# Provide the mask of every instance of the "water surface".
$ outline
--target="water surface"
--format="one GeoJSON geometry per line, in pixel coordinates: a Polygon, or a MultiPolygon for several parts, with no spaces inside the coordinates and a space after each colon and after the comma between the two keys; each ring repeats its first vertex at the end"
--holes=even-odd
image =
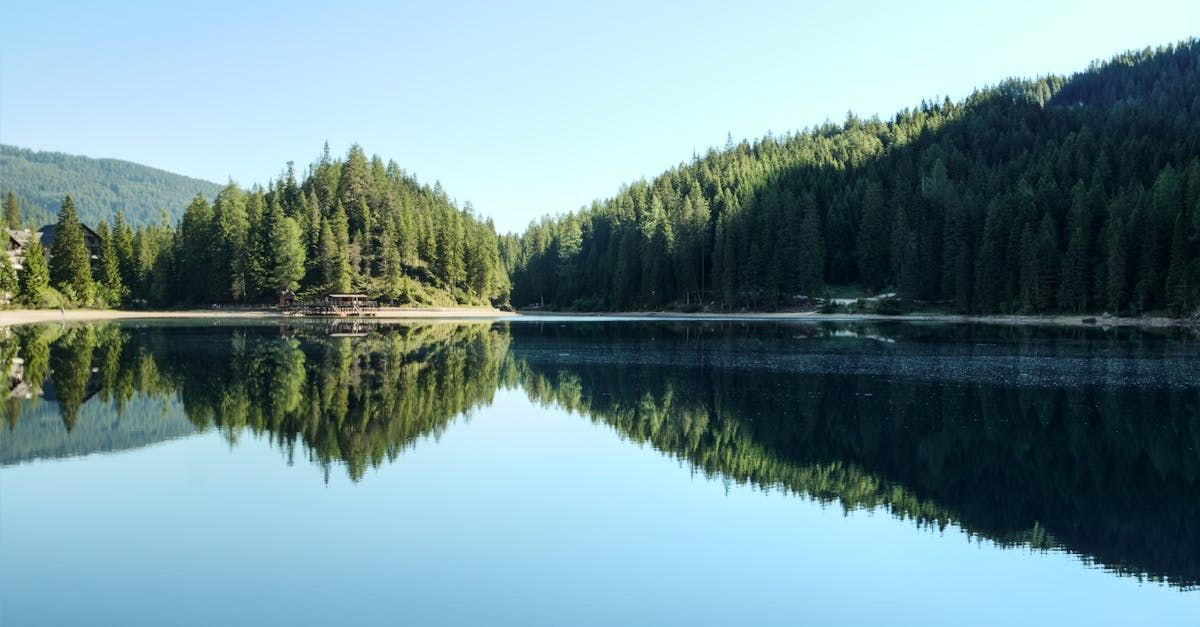
{"type": "Polygon", "coordinates": [[[557,320],[400,324],[126,323],[34,326],[15,328],[4,341],[0,367],[9,375],[0,442],[0,620],[4,625],[379,624],[1196,624],[1200,596],[1200,343],[1186,332],[922,324],[557,320]]]}

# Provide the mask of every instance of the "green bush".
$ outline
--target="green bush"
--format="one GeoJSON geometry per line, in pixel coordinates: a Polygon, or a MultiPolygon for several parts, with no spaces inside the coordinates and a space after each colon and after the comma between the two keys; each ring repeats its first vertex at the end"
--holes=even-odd
{"type": "Polygon", "coordinates": [[[877,301],[873,312],[879,315],[902,315],[908,313],[911,309],[909,302],[890,298],[877,301]]]}
{"type": "Polygon", "coordinates": [[[844,307],[840,306],[831,301],[826,301],[817,309],[818,313],[825,314],[830,314],[843,313],[848,310],[844,307]]]}
{"type": "Polygon", "coordinates": [[[69,299],[63,294],[50,286],[41,290],[31,304],[33,308],[44,309],[52,309],[65,308],[69,303],[69,299]]]}

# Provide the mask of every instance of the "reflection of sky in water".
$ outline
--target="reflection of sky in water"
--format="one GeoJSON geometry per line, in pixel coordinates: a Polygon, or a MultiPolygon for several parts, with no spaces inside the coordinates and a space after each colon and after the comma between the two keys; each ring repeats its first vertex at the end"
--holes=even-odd
{"type": "MultiPolygon", "coordinates": [[[[1190,624],[1200,603],[1200,592],[1113,574],[1112,569],[1193,577],[1195,561],[1172,550],[1194,539],[1188,520],[1195,421],[1197,344],[1150,334],[1116,338],[1095,331],[1022,333],[890,325],[646,325],[526,324],[396,328],[368,339],[326,341],[318,330],[258,325],[237,340],[230,329],[124,328],[130,347],[148,351],[171,385],[125,398],[119,417],[96,369],[71,383],[67,344],[54,344],[50,361],[63,367],[0,436],[0,624],[439,624],[793,624],[1190,624]],[[326,416],[290,447],[285,443],[318,407],[315,395],[348,387],[383,394],[372,402],[450,399],[436,406],[392,405],[415,413],[365,428],[363,443],[400,443],[399,457],[350,471],[343,458],[364,415],[353,411],[336,424],[326,416]],[[203,412],[249,375],[262,386],[240,389],[252,406],[284,387],[299,414],[256,433],[203,412]],[[893,516],[929,508],[989,537],[1005,537],[1006,548],[966,531],[893,516]],[[1103,569],[1065,550],[1030,550],[1029,526],[1058,546],[1102,556],[1103,569]],[[66,433],[58,396],[84,399],[66,433]],[[360,372],[347,369],[350,346],[372,366],[360,372]],[[838,500],[882,505],[845,514],[838,500]],[[381,375],[390,368],[440,388],[381,375]],[[362,374],[382,366],[379,381],[363,384],[362,374]]],[[[72,350],[92,350],[76,333],[72,350]]]]}
{"type": "Polygon", "coordinates": [[[280,449],[248,433],[233,448],[216,432],[122,454],[20,465],[0,471],[0,545],[6,567],[0,571],[4,624],[120,623],[127,625],[198,624],[468,624],[931,624],[1193,624],[1198,594],[1112,575],[1061,553],[1040,553],[969,540],[960,530],[919,528],[881,512],[844,512],[796,497],[703,478],[675,460],[617,438],[609,428],[530,404],[520,392],[508,391],[467,419],[458,419],[436,442],[426,439],[393,462],[368,471],[359,483],[303,462],[289,468],[280,449]]]}

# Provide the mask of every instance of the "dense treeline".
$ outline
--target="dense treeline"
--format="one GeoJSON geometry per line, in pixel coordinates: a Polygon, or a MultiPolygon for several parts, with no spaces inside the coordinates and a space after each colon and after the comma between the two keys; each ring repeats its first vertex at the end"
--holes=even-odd
{"type": "Polygon", "coordinates": [[[173,220],[179,216],[189,200],[198,193],[212,198],[221,187],[217,184],[130,162],[113,159],[98,159],[55,152],[36,151],[0,144],[0,192],[14,192],[22,201],[21,223],[26,227],[34,229],[53,221],[64,196],[70,193],[78,203],[81,219],[88,224],[96,224],[102,220],[110,220],[115,213],[123,212],[126,219],[136,226],[161,222],[164,211],[173,220]]]}
{"type": "Polygon", "coordinates": [[[439,186],[422,185],[392,162],[386,164],[378,157],[370,158],[355,144],[344,160],[334,160],[328,152],[298,181],[291,163],[281,177],[264,188],[242,189],[230,182],[211,201],[199,194],[187,205],[176,227],[155,223],[135,227],[118,212],[112,225],[101,222],[97,230],[104,244],[98,260],[89,265],[75,202],[69,196],[61,207],[48,280],[18,278],[18,296],[29,305],[47,305],[47,284],[77,303],[176,305],[273,302],[283,290],[300,290],[304,294],[359,291],[396,304],[506,304],[509,286],[493,224],[478,217],[469,205],[459,209],[439,186]]]}
{"type": "Polygon", "coordinates": [[[845,123],[713,150],[652,180],[624,187],[617,196],[568,215],[535,223],[521,237],[509,236],[502,245],[516,304],[610,310],[687,305],[723,308],[768,308],[794,302],[797,296],[820,296],[831,286],[858,286],[867,293],[897,292],[903,298],[944,304],[960,312],[1193,312],[1200,301],[1200,45],[1194,39],[1175,46],[1123,54],[1074,76],[1008,81],[958,102],[925,103],[885,121],[849,116],[845,123]]]}

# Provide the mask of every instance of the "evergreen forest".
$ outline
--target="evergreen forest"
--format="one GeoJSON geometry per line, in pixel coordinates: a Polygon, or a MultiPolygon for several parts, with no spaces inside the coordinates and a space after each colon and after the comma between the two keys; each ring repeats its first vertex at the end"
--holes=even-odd
{"type": "Polygon", "coordinates": [[[164,213],[170,221],[176,220],[191,198],[200,193],[212,198],[222,186],[212,182],[198,179],[131,162],[114,159],[98,159],[55,152],[38,151],[0,144],[0,194],[6,195],[11,192],[22,201],[20,222],[32,229],[53,222],[65,195],[70,194],[79,205],[81,220],[93,226],[104,220],[111,222],[114,215],[120,211],[131,224],[138,225],[162,222],[164,213]]]}
{"type": "MultiPolygon", "coordinates": [[[[365,292],[388,303],[422,305],[500,305],[508,302],[509,280],[500,260],[499,241],[492,223],[477,216],[469,204],[460,209],[438,185],[424,185],[393,163],[367,155],[355,144],[344,159],[334,159],[328,151],[299,178],[290,162],[284,174],[267,186],[244,190],[232,182],[219,190],[212,200],[198,193],[184,209],[177,225],[158,223],[135,225],[118,212],[112,223],[100,222],[96,230],[104,245],[91,264],[74,198],[66,196],[57,219],[58,232],[48,269],[31,253],[21,273],[0,266],[0,281],[27,306],[52,306],[64,298],[70,303],[116,306],[181,306],[274,303],[282,291],[298,291],[302,296],[338,292],[365,292]]],[[[19,203],[11,193],[6,200],[8,207],[19,203]]]]}
{"type": "MultiPolygon", "coordinates": [[[[497,234],[491,221],[398,167],[355,146],[341,159],[326,152],[301,174],[290,163],[277,180],[245,190],[231,183],[209,195],[197,193],[174,221],[118,212],[95,224],[105,246],[89,265],[80,226],[104,201],[67,197],[58,210],[59,239],[50,268],[35,262],[18,274],[0,258],[0,288],[28,307],[62,303],[115,306],[181,306],[270,303],[285,289],[307,295],[354,291],[397,305],[484,305],[596,311],[651,310],[726,311],[830,307],[828,297],[848,294],[886,299],[893,312],[917,310],[980,314],[1100,313],[1190,316],[1200,311],[1200,41],[1123,53],[1073,75],[1008,80],[962,99],[926,101],[887,120],[854,116],[789,134],[727,144],[650,179],[634,182],[580,210],[535,221],[523,234],[497,234]]],[[[14,228],[32,212],[11,191],[5,199],[5,220],[14,228]]],[[[6,165],[25,153],[5,147],[6,165]]]]}
{"type": "Polygon", "coordinates": [[[782,308],[851,287],[863,295],[896,293],[901,299],[960,313],[1194,312],[1200,303],[1200,42],[1194,41],[1122,54],[1072,76],[1006,81],[958,101],[929,101],[885,120],[848,115],[844,122],[714,149],[659,176],[625,186],[613,197],[564,216],[545,218],[502,244],[516,305],[586,310],[633,310],[667,308],[733,310],[782,308]]]}

